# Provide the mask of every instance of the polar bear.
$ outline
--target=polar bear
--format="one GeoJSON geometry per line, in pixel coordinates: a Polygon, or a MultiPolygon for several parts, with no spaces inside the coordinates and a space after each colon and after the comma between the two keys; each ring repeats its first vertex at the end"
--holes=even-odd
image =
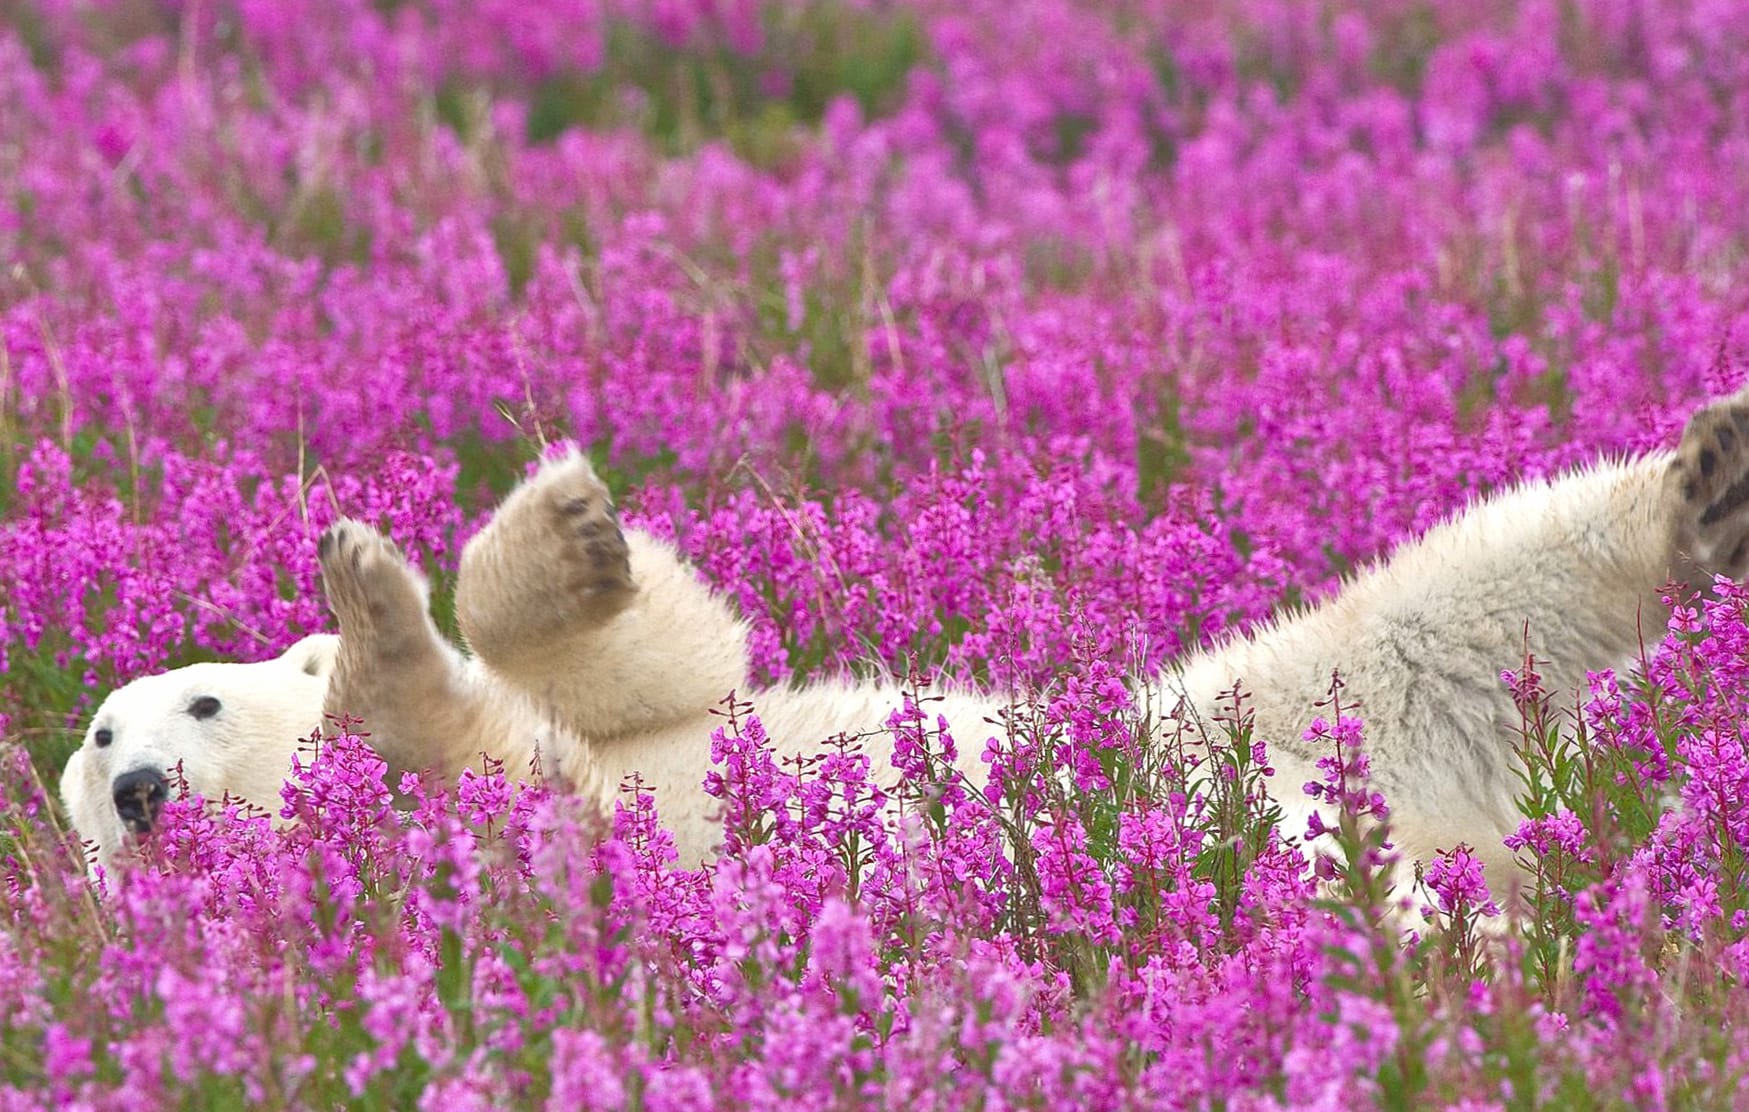
{"type": "MultiPolygon", "coordinates": [[[[670,545],[619,525],[608,491],[577,452],[549,460],[508,497],[463,553],[454,601],[469,654],[446,642],[429,616],[427,585],[389,540],[354,520],[334,524],[318,544],[325,590],[339,627],[262,664],[201,664],[132,682],[99,706],[63,778],[63,799],[77,829],[104,862],[154,823],[172,767],[208,799],[228,794],[273,810],[294,746],[326,715],[358,718],[391,771],[434,769],[451,775],[489,755],[513,773],[535,768],[563,786],[605,802],[634,773],[655,796],[687,864],[709,858],[721,833],[702,785],[715,706],[732,690],[747,691],[745,628],[727,601],[703,586],[670,545]]],[[[1526,483],[1478,502],[1354,577],[1330,600],[1280,617],[1133,683],[1138,699],[1191,723],[1212,722],[1235,683],[1249,691],[1255,738],[1270,742],[1285,835],[1302,832],[1315,804],[1299,792],[1321,754],[1301,738],[1339,672],[1346,702],[1365,721],[1374,782],[1390,801],[1397,844],[1412,859],[1467,841],[1497,880],[1511,872],[1501,840],[1518,825],[1512,734],[1518,719],[1499,674],[1533,652],[1550,692],[1582,690],[1588,670],[1627,664],[1665,625],[1661,588],[1675,580],[1705,588],[1713,574],[1742,577],[1749,547],[1749,389],[1697,411],[1676,448],[1526,483]]],[[[780,753],[804,753],[840,732],[864,733],[874,768],[890,777],[890,738],[878,730],[904,694],[890,683],[841,681],[755,691],[748,696],[780,753]]],[[[1005,700],[984,691],[947,691],[935,705],[958,741],[959,773],[983,781],[982,751],[1005,700]]]]}

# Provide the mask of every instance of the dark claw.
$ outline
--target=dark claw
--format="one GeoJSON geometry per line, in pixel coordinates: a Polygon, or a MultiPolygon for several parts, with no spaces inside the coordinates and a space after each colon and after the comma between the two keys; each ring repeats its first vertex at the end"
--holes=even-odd
{"type": "Polygon", "coordinates": [[[1701,513],[1700,523],[1703,527],[1712,525],[1732,514],[1749,501],[1749,475],[1745,475],[1737,480],[1701,513]]]}

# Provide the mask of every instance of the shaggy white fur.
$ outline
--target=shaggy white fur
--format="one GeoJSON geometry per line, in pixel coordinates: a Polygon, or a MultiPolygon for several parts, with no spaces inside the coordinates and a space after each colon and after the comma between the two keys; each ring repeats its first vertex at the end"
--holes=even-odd
{"type": "MultiPolygon", "coordinates": [[[[715,707],[731,689],[744,692],[780,752],[808,752],[838,733],[863,733],[876,770],[890,776],[890,739],[877,731],[904,696],[893,684],[836,682],[747,692],[744,624],[660,539],[620,528],[606,489],[578,453],[548,461],[510,496],[463,554],[455,605],[470,655],[444,641],[429,616],[426,585],[391,543],[363,524],[342,520],[321,539],[324,585],[341,632],[304,640],[276,662],[200,665],[134,681],[101,705],[63,781],[63,797],[78,829],[104,861],[157,815],[149,775],[181,764],[189,785],[211,799],[229,793],[272,808],[295,745],[325,713],[359,718],[392,771],[434,768],[451,775],[489,755],[515,774],[532,768],[604,801],[634,772],[651,787],[687,862],[709,857],[716,845],[715,803],[701,791],[715,707]]],[[[1660,587],[1673,579],[1704,586],[1712,573],[1742,577],[1749,534],[1749,390],[1697,412],[1677,449],[1524,484],[1477,503],[1354,578],[1335,597],[1202,652],[1134,686],[1152,708],[1195,723],[1209,722],[1236,682],[1248,692],[1256,738],[1271,743],[1285,833],[1300,833],[1313,804],[1297,790],[1315,775],[1316,754],[1300,738],[1339,671],[1346,705],[1365,720],[1374,780],[1390,801],[1398,844],[1416,858],[1469,841],[1499,879],[1511,866],[1500,839],[1515,827],[1512,737],[1519,718],[1499,677],[1534,653],[1547,687],[1568,707],[1587,670],[1624,665],[1663,630],[1660,587]]],[[[949,719],[966,777],[982,782],[981,752],[1005,701],[985,692],[957,692],[929,706],[949,719]]]]}

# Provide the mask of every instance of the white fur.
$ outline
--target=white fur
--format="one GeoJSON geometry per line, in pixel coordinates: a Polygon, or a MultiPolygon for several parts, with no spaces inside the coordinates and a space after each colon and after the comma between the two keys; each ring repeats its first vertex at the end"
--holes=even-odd
{"type": "MultiPolygon", "coordinates": [[[[451,775],[489,753],[518,775],[532,768],[604,801],[634,772],[650,787],[688,862],[707,858],[716,846],[715,804],[701,790],[715,705],[733,688],[751,700],[780,753],[810,752],[836,733],[877,731],[903,697],[891,684],[822,683],[746,693],[745,628],[724,600],[704,588],[668,544],[642,533],[621,534],[605,490],[579,455],[551,461],[512,495],[463,555],[456,610],[474,653],[466,657],[441,639],[428,616],[423,582],[388,542],[364,526],[344,521],[323,539],[324,582],[342,632],[324,703],[328,713],[358,715],[395,773],[429,766],[451,775]]],[[[1299,786],[1314,777],[1317,755],[1300,738],[1340,671],[1346,709],[1364,718],[1375,781],[1391,801],[1399,844],[1416,857],[1464,840],[1478,847],[1497,878],[1511,860],[1498,841],[1515,826],[1511,744],[1517,717],[1498,675],[1534,652],[1548,687],[1569,707],[1588,670],[1621,665],[1663,630],[1658,587],[1679,574],[1700,580],[1691,552],[1733,549],[1719,524],[1697,526],[1698,501],[1723,495],[1695,478],[1698,447],[1685,441],[1683,451],[1594,466],[1549,482],[1531,482],[1476,504],[1356,577],[1336,597],[1194,656],[1137,688],[1151,706],[1207,722],[1236,681],[1249,693],[1256,738],[1271,743],[1286,834],[1299,834],[1311,809],[1299,786]]],[[[182,766],[195,790],[271,802],[294,745],[324,710],[323,684],[277,661],[259,665],[202,665],[136,681],[108,697],[91,724],[117,731],[110,751],[95,751],[90,736],[70,766],[62,790],[77,828],[106,859],[118,846],[121,826],[105,809],[111,779],[141,762],[182,766]],[[194,692],[218,694],[227,712],[206,724],[181,720],[194,692]]],[[[981,753],[1003,700],[960,692],[931,709],[947,715],[959,744],[961,772],[981,783],[981,753]]],[[[867,738],[877,772],[891,778],[889,738],[867,738]]]]}
{"type": "Polygon", "coordinates": [[[201,663],[136,680],[108,695],[91,719],[82,746],[70,757],[61,782],[62,801],[80,837],[94,845],[98,860],[109,862],[126,843],[125,830],[112,801],[111,784],[119,777],[139,769],[155,769],[172,778],[178,770],[191,789],[214,801],[228,795],[272,813],[280,808],[280,793],[298,743],[322,725],[321,705],[339,639],[331,635],[314,635],[301,640],[276,659],[254,663],[201,663]],[[220,699],[218,714],[198,720],[187,709],[203,695],[220,699]],[[101,748],[95,742],[100,731],[109,731],[112,741],[101,748]]]}
{"type": "Polygon", "coordinates": [[[1322,606],[1279,618],[1258,631],[1187,659],[1179,672],[1157,680],[1156,702],[1168,705],[1180,693],[1205,717],[1223,692],[1242,680],[1254,717],[1254,736],[1269,742],[1285,833],[1303,832],[1312,806],[1299,787],[1317,776],[1315,753],[1300,739],[1314,717],[1334,718],[1327,706],[1333,672],[1341,673],[1343,713],[1362,718],[1374,782],[1391,806],[1396,843],[1408,858],[1423,859],[1465,841],[1475,847],[1493,879],[1509,875],[1511,856],[1499,843],[1518,823],[1512,741],[1522,719],[1499,675],[1532,653],[1556,708],[1572,708],[1590,670],[1625,666],[1662,637],[1667,615],[1658,588],[1679,573],[1671,540],[1673,504],[1666,486],[1671,457],[1665,452],[1624,463],[1603,463],[1550,482],[1531,482],[1484,500],[1398,549],[1389,559],[1362,572],[1322,606]]]}

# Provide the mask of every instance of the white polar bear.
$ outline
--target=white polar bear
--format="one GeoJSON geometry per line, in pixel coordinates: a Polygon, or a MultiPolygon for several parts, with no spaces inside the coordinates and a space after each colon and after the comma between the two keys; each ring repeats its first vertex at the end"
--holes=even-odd
{"type": "MultiPolygon", "coordinates": [[[[429,616],[426,585],[388,540],[353,520],[332,526],[319,544],[324,584],[341,633],[305,639],[274,662],[195,665],[124,685],[100,705],[61,785],[75,828],[104,862],[155,821],[168,772],[179,764],[190,788],[213,800],[226,793],[273,810],[295,746],[327,715],[360,718],[396,782],[401,771],[433,768],[451,775],[489,755],[514,774],[538,765],[544,776],[605,802],[632,773],[652,789],[686,862],[707,859],[719,838],[714,801],[702,791],[714,708],[730,690],[746,690],[745,629],[724,599],[706,589],[664,541],[619,527],[606,489],[579,454],[547,462],[510,496],[464,552],[455,598],[470,657],[442,638],[429,616]]],[[[1289,614],[1135,684],[1138,699],[1192,722],[1210,721],[1237,681],[1251,694],[1255,738],[1270,742],[1286,834],[1299,834],[1315,804],[1299,793],[1321,755],[1300,739],[1339,671],[1346,701],[1365,722],[1374,783],[1390,800],[1397,843],[1413,858],[1468,841],[1499,881],[1512,861],[1500,840],[1517,826],[1512,735],[1519,718],[1498,676],[1532,652],[1552,693],[1582,689],[1587,670],[1622,665],[1664,628],[1660,586],[1677,579],[1704,586],[1712,573],[1742,577],[1749,538],[1749,390],[1697,412],[1677,450],[1603,464],[1494,495],[1403,546],[1318,607],[1289,614]]],[[[864,732],[874,768],[891,779],[890,738],[878,730],[904,694],[892,684],[830,682],[753,692],[749,697],[779,752],[807,752],[835,734],[864,732]]],[[[930,707],[950,720],[964,776],[983,782],[982,746],[1004,701],[988,693],[957,692],[930,707]]]]}
{"type": "Polygon", "coordinates": [[[280,728],[309,737],[322,722],[321,707],[340,642],[334,635],[312,635],[301,640],[276,659],[254,663],[201,663],[133,681],[108,695],[89,725],[82,747],[70,757],[61,781],[62,801],[82,839],[96,846],[99,860],[108,861],[131,832],[148,833],[167,794],[166,774],[179,771],[191,788],[216,801],[225,793],[275,812],[298,739],[280,728]]]}

